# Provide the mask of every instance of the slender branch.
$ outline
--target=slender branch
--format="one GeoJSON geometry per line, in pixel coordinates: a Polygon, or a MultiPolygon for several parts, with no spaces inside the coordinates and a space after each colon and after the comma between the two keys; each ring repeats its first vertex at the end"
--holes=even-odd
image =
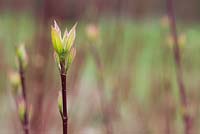
{"type": "MultiPolygon", "coordinates": [[[[174,56],[176,67],[176,72],[177,80],[179,88],[180,97],[182,106],[185,110],[187,110],[188,104],[186,93],[185,86],[183,80],[183,71],[181,62],[181,58],[179,46],[177,34],[176,27],[175,17],[174,13],[173,4],[173,0],[166,0],[167,4],[167,10],[170,22],[171,33],[173,37],[174,43],[173,50],[174,56]]],[[[183,117],[185,130],[185,134],[189,134],[191,133],[191,129],[192,125],[191,126],[192,120],[188,112],[184,113],[183,117]]]]}
{"type": "Polygon", "coordinates": [[[67,97],[66,82],[66,73],[65,66],[65,62],[60,62],[61,68],[61,73],[60,73],[62,88],[62,96],[63,112],[62,116],[63,126],[63,134],[67,134],[68,126],[68,122],[67,107],[67,97]]]}
{"type": "Polygon", "coordinates": [[[25,105],[25,110],[24,119],[23,126],[24,132],[25,134],[29,134],[29,127],[28,112],[28,107],[27,102],[26,91],[25,80],[24,71],[22,66],[22,62],[20,60],[19,62],[19,70],[21,82],[22,89],[22,93],[25,105]]]}

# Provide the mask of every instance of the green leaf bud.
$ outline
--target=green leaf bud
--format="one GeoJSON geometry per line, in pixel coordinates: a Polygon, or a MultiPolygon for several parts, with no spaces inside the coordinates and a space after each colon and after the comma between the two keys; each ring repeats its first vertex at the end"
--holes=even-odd
{"type": "Polygon", "coordinates": [[[62,105],[63,105],[62,99],[62,95],[61,91],[59,91],[58,98],[58,105],[59,111],[62,115],[62,111],[63,107],[62,105]]]}
{"type": "Polygon", "coordinates": [[[76,49],[73,47],[70,52],[67,58],[67,62],[66,71],[68,71],[70,66],[71,66],[72,63],[75,57],[76,53],[76,49]]]}
{"type": "Polygon", "coordinates": [[[21,63],[24,70],[27,66],[28,62],[28,60],[25,48],[24,44],[20,44],[16,51],[16,54],[19,61],[19,63],[20,65],[21,63]]]}
{"type": "Polygon", "coordinates": [[[65,34],[63,36],[63,42],[65,50],[68,52],[70,51],[74,43],[76,35],[76,29],[77,23],[76,23],[69,32],[70,33],[65,32],[65,34]]]}
{"type": "Polygon", "coordinates": [[[24,118],[26,106],[25,105],[24,99],[19,99],[18,102],[18,114],[21,121],[24,122],[24,118]]]}
{"type": "Polygon", "coordinates": [[[59,54],[61,54],[63,50],[62,40],[61,36],[61,32],[59,27],[56,22],[55,20],[54,22],[54,26],[51,26],[51,33],[52,43],[55,51],[59,54]]]}
{"type": "Polygon", "coordinates": [[[18,72],[11,71],[11,73],[10,71],[8,75],[10,83],[12,87],[14,95],[17,95],[19,93],[21,84],[20,76],[18,72]]]}

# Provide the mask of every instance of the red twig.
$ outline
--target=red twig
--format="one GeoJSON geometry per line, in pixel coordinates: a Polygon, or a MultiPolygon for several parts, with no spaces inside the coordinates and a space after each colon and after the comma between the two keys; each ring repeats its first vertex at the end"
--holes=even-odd
{"type": "Polygon", "coordinates": [[[21,82],[22,89],[22,93],[25,105],[25,110],[24,119],[23,126],[24,132],[25,134],[29,134],[29,126],[28,111],[28,107],[27,102],[26,91],[25,80],[24,71],[22,66],[22,62],[20,60],[19,62],[19,70],[21,82]]]}
{"type": "MultiPolygon", "coordinates": [[[[177,80],[179,88],[180,97],[181,101],[181,104],[185,111],[186,109],[187,111],[188,103],[186,93],[185,86],[183,80],[183,71],[181,62],[181,58],[179,46],[177,34],[175,18],[173,7],[173,1],[171,0],[166,0],[167,4],[167,9],[168,15],[170,22],[171,33],[173,37],[174,43],[173,50],[174,56],[176,67],[176,72],[177,80]]],[[[191,130],[192,124],[191,126],[192,120],[189,114],[190,113],[185,112],[183,115],[184,124],[185,130],[185,134],[191,134],[191,130]]]]}
{"type": "Polygon", "coordinates": [[[67,134],[68,130],[68,122],[67,107],[67,97],[66,82],[66,76],[65,63],[63,62],[60,63],[61,67],[61,75],[60,73],[62,88],[62,95],[63,109],[63,113],[62,117],[63,123],[63,134],[67,134]]]}

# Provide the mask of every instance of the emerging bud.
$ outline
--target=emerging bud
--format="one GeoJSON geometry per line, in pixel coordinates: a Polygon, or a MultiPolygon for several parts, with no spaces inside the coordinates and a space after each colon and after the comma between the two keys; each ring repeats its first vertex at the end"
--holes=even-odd
{"type": "Polygon", "coordinates": [[[99,36],[99,29],[96,25],[92,24],[89,24],[86,28],[86,34],[88,38],[91,42],[93,42],[97,41],[97,40],[99,36]]]}
{"type": "Polygon", "coordinates": [[[59,91],[58,98],[58,105],[59,111],[62,115],[63,105],[62,107],[63,104],[62,99],[62,95],[61,91],[59,91]]]}
{"type": "Polygon", "coordinates": [[[68,53],[70,51],[74,43],[74,42],[76,35],[76,29],[77,23],[75,23],[75,24],[69,32],[70,33],[65,32],[65,35],[63,37],[63,41],[64,47],[68,53]]]}
{"type": "MultiPolygon", "coordinates": [[[[178,41],[179,47],[183,47],[186,43],[187,42],[186,35],[184,34],[180,34],[178,37],[178,41]]],[[[167,39],[167,45],[170,45],[168,46],[173,47],[174,43],[173,37],[172,36],[168,36],[167,39]]]]}
{"type": "Polygon", "coordinates": [[[20,82],[21,84],[20,76],[18,72],[11,71],[10,73],[9,71],[9,78],[11,86],[12,86],[13,92],[15,95],[19,93],[20,89],[20,84],[21,86],[20,82]]]}
{"type": "Polygon", "coordinates": [[[72,63],[75,57],[76,53],[76,49],[74,48],[72,48],[67,58],[67,62],[66,71],[68,71],[70,66],[71,66],[72,63]]]}
{"type": "MultiPolygon", "coordinates": [[[[66,29],[63,36],[61,34],[60,28],[58,26],[55,20],[54,22],[54,26],[51,26],[51,34],[53,46],[56,53],[57,54],[54,54],[55,59],[58,67],[60,71],[61,69],[61,65],[59,64],[64,63],[65,63],[66,59],[68,62],[68,58],[66,57],[72,57],[70,56],[71,50],[72,48],[75,40],[76,34],[76,28],[77,22],[68,33],[67,28],[66,29]]],[[[65,68],[67,68],[68,65],[65,64],[65,68]]]]}
{"type": "Polygon", "coordinates": [[[18,114],[21,121],[24,122],[25,111],[26,107],[25,104],[24,99],[21,99],[21,97],[18,101],[18,114]]]}
{"type": "Polygon", "coordinates": [[[16,51],[16,55],[19,61],[19,64],[22,64],[23,69],[25,69],[28,63],[28,60],[25,48],[24,44],[20,44],[16,51]]]}
{"type": "Polygon", "coordinates": [[[62,54],[63,50],[62,40],[61,36],[61,32],[60,29],[57,24],[55,20],[54,22],[54,26],[51,26],[51,34],[52,42],[54,49],[56,52],[56,53],[61,54],[62,54]]]}
{"type": "Polygon", "coordinates": [[[179,43],[180,46],[184,46],[186,44],[187,40],[187,38],[185,34],[180,34],[178,39],[179,43]]]}

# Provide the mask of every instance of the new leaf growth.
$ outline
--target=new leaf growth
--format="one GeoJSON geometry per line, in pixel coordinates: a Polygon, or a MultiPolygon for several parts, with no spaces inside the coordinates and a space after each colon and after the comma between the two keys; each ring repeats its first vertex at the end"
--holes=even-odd
{"type": "Polygon", "coordinates": [[[76,53],[76,50],[74,46],[74,43],[76,35],[76,25],[77,25],[76,23],[68,33],[67,28],[66,29],[62,37],[61,32],[61,31],[59,27],[56,22],[55,20],[54,22],[54,26],[51,26],[51,33],[52,41],[54,49],[54,56],[55,60],[60,72],[61,83],[62,89],[62,93],[61,91],[59,92],[58,101],[58,105],[59,111],[61,115],[63,123],[63,134],[67,134],[68,130],[68,124],[67,105],[67,95],[66,80],[66,76],[67,72],[73,61],[76,53]]]}
{"type": "Polygon", "coordinates": [[[76,51],[74,47],[73,48],[76,35],[76,28],[77,22],[68,33],[67,28],[66,29],[62,37],[61,31],[59,27],[56,22],[55,20],[54,22],[54,26],[51,26],[51,34],[52,42],[55,52],[54,56],[56,61],[56,63],[60,70],[61,68],[59,64],[62,63],[66,63],[65,68],[66,71],[68,71],[68,69],[72,62],[75,56],[75,51],[76,51]]]}
{"type": "Polygon", "coordinates": [[[19,63],[19,65],[21,65],[23,70],[26,69],[28,62],[27,54],[26,53],[24,44],[21,44],[16,50],[16,55],[18,59],[19,63]]]}

